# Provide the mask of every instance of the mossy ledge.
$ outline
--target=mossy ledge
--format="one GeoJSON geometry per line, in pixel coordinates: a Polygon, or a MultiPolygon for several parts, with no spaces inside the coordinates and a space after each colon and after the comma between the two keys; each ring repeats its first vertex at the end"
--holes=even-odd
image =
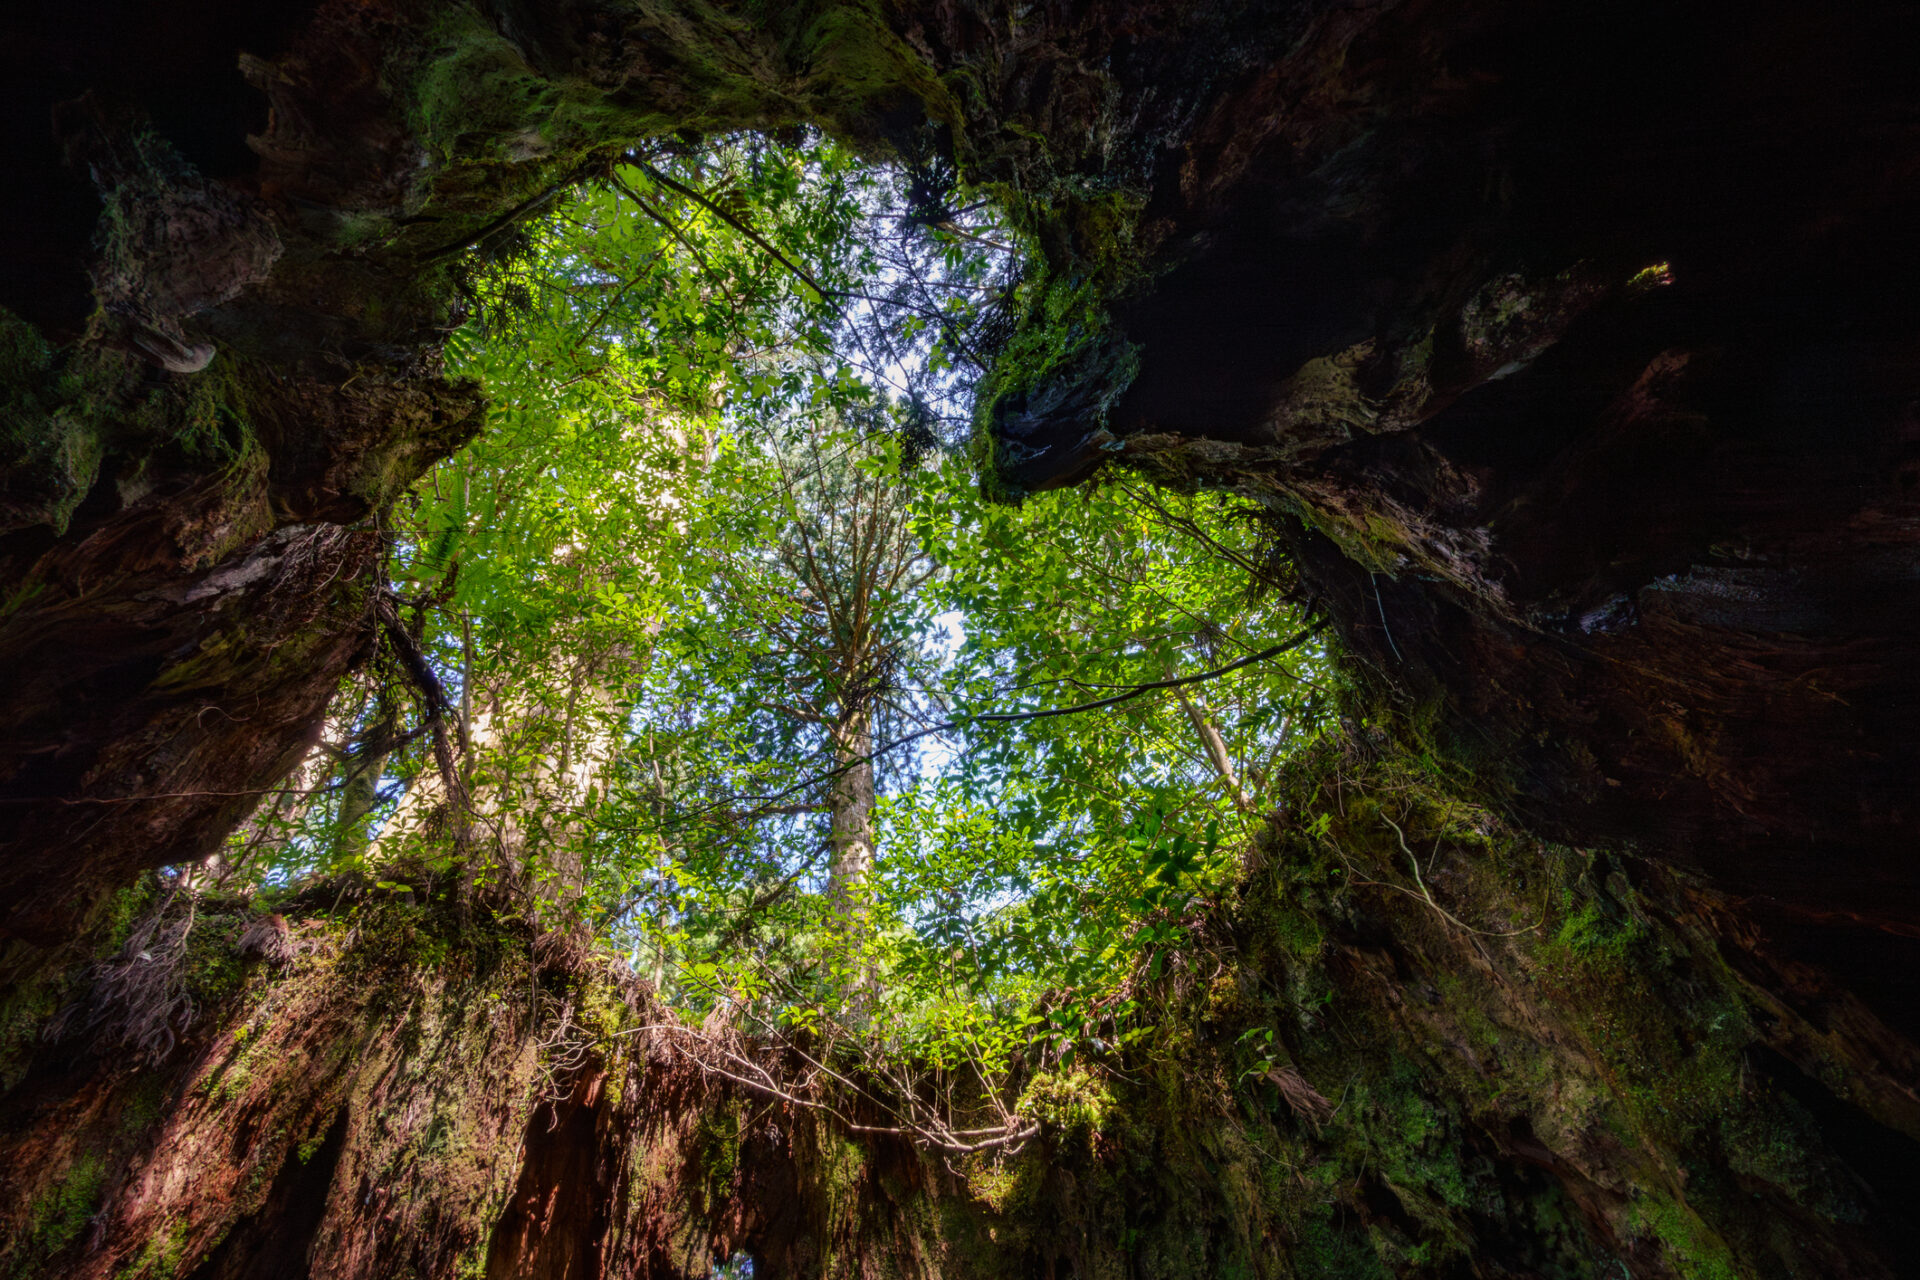
{"type": "MultiPolygon", "coordinates": [[[[242,1276],[275,1259],[317,1276],[564,1274],[568,1259],[596,1257],[611,1275],[697,1277],[742,1252],[765,1274],[794,1277],[1073,1275],[1163,1277],[1647,1276],[1892,1276],[1916,1244],[1900,1193],[1920,1171],[1920,1113],[1907,1090],[1920,1056],[1849,998],[1775,958],[1702,884],[1650,864],[1550,845],[1519,835],[1373,743],[1347,742],[1294,766],[1281,815],[1247,853],[1239,881],[1156,979],[1137,978],[1148,1034],[1073,1070],[1018,1076],[1005,1087],[1043,1136],[1016,1154],[941,1158],[898,1139],[842,1132],[836,1122],[702,1072],[649,1027],[672,1018],[622,966],[515,923],[457,919],[407,888],[315,887],[278,911],[287,959],[258,959],[245,940],[259,906],[201,901],[182,965],[198,1012],[156,1062],[113,1040],[114,1016],[66,1020],[64,1036],[27,1042],[0,1106],[7,1168],[0,1263],[24,1276],[242,1276]]],[[[63,1001],[89,1008],[85,974],[65,978],[63,1001]]],[[[141,909],[188,910],[155,895],[141,909]]]]}

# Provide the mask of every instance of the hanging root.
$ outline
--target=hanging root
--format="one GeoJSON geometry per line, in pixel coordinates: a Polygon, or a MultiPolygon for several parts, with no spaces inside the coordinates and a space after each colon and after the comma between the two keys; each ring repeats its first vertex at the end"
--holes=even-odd
{"type": "Polygon", "coordinates": [[[626,1034],[646,1034],[652,1044],[697,1067],[702,1074],[728,1081],[770,1101],[827,1115],[850,1133],[902,1137],[922,1147],[950,1156],[998,1149],[1014,1155],[1042,1130],[1040,1124],[1000,1107],[999,1122],[979,1128],[955,1129],[949,1117],[923,1100],[908,1082],[889,1079],[890,1088],[867,1089],[783,1036],[770,1043],[747,1037],[718,1019],[710,1018],[707,1026],[696,1028],[674,1022],[656,1023],[630,1029],[626,1034]],[[858,1122],[847,1111],[871,1108],[896,1122],[876,1125],[858,1122]],[[798,1069],[784,1059],[798,1059],[798,1069]]]}
{"type": "Polygon", "coordinates": [[[1267,1072],[1267,1079],[1276,1085],[1283,1099],[1294,1113],[1313,1124],[1316,1130],[1330,1119],[1334,1111],[1333,1103],[1310,1084],[1295,1066],[1288,1064],[1274,1067],[1267,1072]]]}
{"type": "Polygon", "coordinates": [[[91,966],[89,994],[60,1012],[48,1025],[43,1035],[52,1041],[76,1034],[91,1034],[97,1051],[124,1049],[149,1065],[157,1065],[170,1054],[198,1010],[187,988],[187,946],[196,915],[194,898],[185,897],[185,911],[174,913],[178,893],[170,893],[134,927],[118,954],[91,966]]]}
{"type": "Polygon", "coordinates": [[[301,948],[294,938],[286,918],[274,912],[254,919],[239,936],[236,949],[242,956],[261,959],[277,967],[285,967],[296,958],[301,948]]]}

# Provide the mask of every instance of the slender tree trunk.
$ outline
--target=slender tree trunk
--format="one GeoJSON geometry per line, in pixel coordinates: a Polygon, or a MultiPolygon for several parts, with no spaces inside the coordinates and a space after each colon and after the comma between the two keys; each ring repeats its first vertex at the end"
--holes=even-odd
{"type": "Polygon", "coordinates": [[[1209,760],[1235,807],[1245,817],[1252,817],[1254,806],[1242,784],[1222,736],[1202,707],[1182,690],[1176,694],[1209,760]]]}
{"type": "Polygon", "coordinates": [[[828,885],[829,923],[847,957],[852,976],[849,984],[855,1007],[863,1003],[878,981],[862,953],[872,925],[869,903],[870,881],[875,856],[872,817],[875,798],[875,775],[871,755],[873,746],[871,713],[863,704],[846,711],[832,728],[836,765],[845,767],[832,781],[829,798],[831,852],[828,885]]]}
{"type": "Polygon", "coordinates": [[[469,874],[490,871],[525,885],[548,913],[559,914],[581,895],[587,874],[575,840],[574,815],[590,803],[620,742],[617,695],[605,666],[584,658],[568,673],[560,707],[518,688],[463,694],[463,704],[475,707],[466,736],[467,746],[457,768],[423,769],[382,831],[372,858],[388,862],[413,848],[442,841],[448,830],[435,816],[470,829],[468,858],[478,863],[469,874]],[[471,780],[465,805],[447,800],[447,777],[471,780]]]}
{"type": "MultiPolygon", "coordinates": [[[[668,939],[672,922],[671,898],[667,886],[672,870],[674,855],[678,847],[674,841],[663,839],[657,854],[656,873],[661,891],[654,919],[655,928],[652,959],[648,972],[656,993],[664,989],[668,956],[668,939]]],[[[668,776],[650,734],[646,752],[653,778],[653,806],[656,816],[665,814],[672,795],[668,776]]],[[[634,957],[634,968],[639,969],[637,948],[634,957]]]]}
{"type": "Polygon", "coordinates": [[[872,730],[870,714],[863,707],[844,716],[834,728],[836,766],[844,768],[832,781],[829,798],[831,855],[828,894],[842,909],[851,911],[864,894],[874,861],[872,814],[875,798],[875,779],[872,759],[872,730]]]}
{"type": "Polygon", "coordinates": [[[393,715],[384,705],[378,713],[354,740],[343,766],[340,804],[333,827],[332,858],[336,865],[345,865],[363,858],[373,841],[366,822],[377,800],[379,782],[390,752],[376,747],[392,737],[393,715]]]}

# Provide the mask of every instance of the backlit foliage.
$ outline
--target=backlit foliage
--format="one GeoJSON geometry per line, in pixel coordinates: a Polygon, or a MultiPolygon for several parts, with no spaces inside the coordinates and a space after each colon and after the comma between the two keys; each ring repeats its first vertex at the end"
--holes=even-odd
{"type": "Polygon", "coordinates": [[[933,167],[870,164],[819,138],[738,136],[627,157],[530,224],[478,246],[463,269],[472,315],[449,343],[450,372],[480,380],[492,403],[488,431],[387,512],[389,619],[380,655],[337,697],[324,742],[206,873],[277,892],[325,875],[477,898],[618,950],[689,1018],[866,1056],[993,1077],[1016,1054],[1063,1071],[1151,1019],[1137,1002],[1207,900],[1224,892],[1267,806],[1270,769],[1321,731],[1330,703],[1297,607],[1272,581],[1258,515],[1225,494],[1155,492],[1122,475],[1013,506],[988,502],[968,461],[974,389],[992,362],[1027,251],[1023,235],[933,167]],[[871,832],[872,868],[829,877],[838,832],[855,818],[871,832]],[[843,781],[871,759],[867,799],[843,781]],[[1245,662],[1291,636],[1288,652],[1245,662]]]}

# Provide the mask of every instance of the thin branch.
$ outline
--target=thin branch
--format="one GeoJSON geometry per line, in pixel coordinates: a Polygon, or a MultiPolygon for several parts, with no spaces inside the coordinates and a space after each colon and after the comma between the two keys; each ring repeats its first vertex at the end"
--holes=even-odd
{"type": "Polygon", "coordinates": [[[425,251],[415,259],[421,263],[432,263],[454,257],[478,245],[496,233],[549,202],[562,192],[577,184],[585,174],[577,170],[558,183],[521,202],[485,224],[477,231],[462,240],[425,251]]]}
{"type": "Polygon", "coordinates": [[[1117,706],[1154,691],[1178,688],[1218,678],[1304,645],[1326,625],[1319,621],[1289,639],[1225,665],[1197,674],[1136,685],[1117,695],[1067,707],[1024,712],[987,713],[956,717],[891,740],[869,752],[758,800],[774,802],[818,784],[920,739],[980,724],[1018,723],[1059,717],[1117,706]]]}
{"type": "Polygon", "coordinates": [[[831,301],[831,295],[811,275],[795,264],[750,227],[699,192],[679,182],[638,157],[629,157],[629,162],[642,169],[663,185],[702,206],[747,238],[814,290],[822,301],[831,301]]]}
{"type": "Polygon", "coordinates": [[[396,651],[409,678],[421,693],[428,707],[427,723],[431,731],[434,757],[454,823],[455,846],[464,847],[467,842],[467,826],[470,806],[456,765],[446,726],[457,718],[445,689],[414,637],[402,626],[395,610],[393,594],[383,589],[376,596],[375,611],[396,651]]]}

